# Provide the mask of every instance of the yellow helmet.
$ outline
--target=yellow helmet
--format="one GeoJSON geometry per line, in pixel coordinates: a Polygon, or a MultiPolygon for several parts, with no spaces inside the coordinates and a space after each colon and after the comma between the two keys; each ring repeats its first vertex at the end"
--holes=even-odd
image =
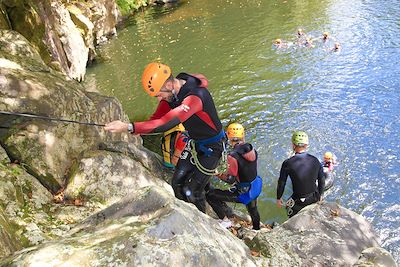
{"type": "Polygon", "coordinates": [[[325,152],[324,156],[324,160],[332,160],[333,159],[333,155],[332,152],[325,152]]]}
{"type": "Polygon", "coordinates": [[[145,91],[151,96],[155,96],[161,89],[166,80],[170,77],[172,72],[171,71],[170,67],[166,65],[161,63],[157,63],[153,62],[153,63],[148,64],[145,69],[142,76],[142,84],[145,91]]]}
{"type": "Polygon", "coordinates": [[[237,123],[231,123],[227,128],[227,135],[229,140],[235,140],[233,141],[242,140],[244,139],[244,128],[241,124],[237,123]]]}

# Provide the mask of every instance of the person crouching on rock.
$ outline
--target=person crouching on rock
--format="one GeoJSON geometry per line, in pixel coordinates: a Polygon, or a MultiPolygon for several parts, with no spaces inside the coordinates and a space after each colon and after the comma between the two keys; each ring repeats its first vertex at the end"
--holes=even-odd
{"type": "Polygon", "coordinates": [[[283,203],[282,198],[288,176],[290,176],[293,187],[293,193],[290,199],[287,201],[286,206],[288,216],[291,217],[298,213],[301,209],[320,200],[323,194],[325,185],[325,178],[322,167],[319,161],[316,157],[309,154],[306,151],[309,144],[309,139],[307,134],[302,131],[295,131],[292,136],[292,145],[295,155],[284,161],[281,167],[277,188],[277,205],[280,209],[283,203]]]}
{"type": "Polygon", "coordinates": [[[262,190],[262,178],[257,175],[257,153],[251,144],[245,143],[244,136],[244,127],[238,123],[231,123],[227,129],[227,135],[233,149],[228,156],[228,172],[217,176],[227,183],[234,184],[234,187],[229,190],[224,190],[211,188],[207,194],[207,200],[220,219],[225,217],[232,218],[233,214],[232,210],[227,206],[225,202],[244,203],[252,219],[253,229],[258,230],[260,229],[260,216],[257,207],[257,198],[260,194],[262,190]]]}

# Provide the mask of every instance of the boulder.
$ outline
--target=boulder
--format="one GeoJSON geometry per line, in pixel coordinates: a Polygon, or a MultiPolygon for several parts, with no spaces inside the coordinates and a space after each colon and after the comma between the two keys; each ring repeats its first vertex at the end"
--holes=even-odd
{"type": "Polygon", "coordinates": [[[397,267],[397,265],[394,259],[390,253],[384,249],[379,247],[373,247],[363,250],[361,255],[357,262],[352,266],[355,267],[397,267]]]}
{"type": "Polygon", "coordinates": [[[49,231],[50,227],[49,223],[51,215],[47,214],[52,201],[52,196],[36,179],[25,172],[20,166],[4,161],[0,161],[0,213],[0,257],[6,256],[24,247],[37,244],[48,238],[45,232],[49,231]]]}
{"type": "Polygon", "coordinates": [[[40,1],[23,0],[19,1],[3,1],[0,6],[0,29],[12,29],[20,33],[29,40],[38,51],[45,63],[55,69],[64,73],[69,77],[80,81],[84,78],[87,64],[92,61],[96,54],[94,47],[102,41],[107,40],[107,36],[116,34],[116,26],[120,15],[116,4],[114,0],[86,1],[63,1],[59,0],[53,1],[46,0],[40,1]]]}
{"type": "MultiPolygon", "coordinates": [[[[45,65],[36,51],[23,36],[13,31],[0,31],[0,111],[35,114],[56,119],[59,118],[86,123],[96,123],[103,124],[118,119],[128,121],[127,116],[123,113],[121,105],[115,98],[105,97],[93,92],[86,92],[80,83],[68,79],[60,73],[53,71],[45,65]]],[[[83,151],[97,148],[99,141],[125,140],[135,144],[141,144],[141,138],[133,136],[127,133],[119,134],[111,134],[104,131],[103,127],[74,123],[67,123],[54,120],[38,119],[16,116],[0,115],[0,123],[3,127],[0,132],[0,141],[12,160],[16,160],[24,164],[29,172],[36,177],[53,193],[63,187],[68,176],[71,165],[78,160],[83,151]],[[5,130],[8,126],[10,130],[5,130]]]]}
{"type": "Polygon", "coordinates": [[[166,266],[256,266],[249,250],[242,242],[220,226],[215,220],[198,211],[194,206],[176,199],[168,192],[161,188],[155,187],[147,187],[139,190],[130,196],[87,219],[75,228],[71,230],[70,235],[59,241],[48,242],[26,251],[22,251],[9,258],[4,259],[0,264],[16,266],[29,266],[34,264],[38,266],[153,266],[161,265],[166,266]]]}
{"type": "Polygon", "coordinates": [[[249,243],[250,247],[261,252],[266,259],[266,265],[277,266],[350,266],[356,263],[363,250],[370,247],[379,247],[379,241],[377,236],[368,222],[361,216],[353,212],[334,203],[321,202],[307,207],[284,223],[269,232],[261,232],[249,243]]]}
{"type": "Polygon", "coordinates": [[[147,167],[140,162],[144,160],[137,161],[128,154],[124,154],[102,150],[95,151],[87,151],[74,168],[74,172],[71,176],[64,192],[66,199],[81,199],[85,201],[96,201],[108,206],[120,200],[126,196],[133,194],[139,188],[151,185],[157,185],[166,189],[173,195],[172,187],[154,175],[147,167]]]}

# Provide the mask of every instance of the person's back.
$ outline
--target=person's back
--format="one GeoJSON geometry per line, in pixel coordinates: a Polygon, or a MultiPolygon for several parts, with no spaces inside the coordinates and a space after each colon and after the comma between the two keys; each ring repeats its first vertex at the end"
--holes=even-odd
{"type": "Polygon", "coordinates": [[[318,178],[320,168],[320,164],[319,160],[315,157],[305,152],[301,153],[297,153],[289,159],[284,163],[284,168],[287,168],[287,172],[291,179],[293,186],[293,196],[298,197],[306,195],[312,193],[316,191],[316,182],[318,178]]]}
{"type": "Polygon", "coordinates": [[[299,212],[304,207],[320,200],[324,191],[325,181],[325,177],[323,173],[322,167],[318,159],[306,152],[309,142],[308,135],[302,131],[295,131],[292,136],[292,147],[295,153],[294,156],[284,161],[281,168],[277,188],[277,203],[278,207],[281,207],[283,203],[282,198],[288,176],[290,176],[293,187],[293,193],[291,197],[287,202],[286,205],[288,216],[291,217],[299,212]]]}
{"type": "Polygon", "coordinates": [[[188,132],[190,137],[195,140],[207,139],[216,135],[220,133],[222,129],[222,125],[219,119],[214,102],[210,93],[207,89],[201,87],[201,80],[194,76],[184,73],[180,73],[175,78],[186,81],[177,95],[176,100],[171,103],[170,104],[172,108],[182,105],[183,100],[188,98],[190,96],[197,96],[202,102],[202,110],[196,113],[185,121],[183,123],[188,132]]]}

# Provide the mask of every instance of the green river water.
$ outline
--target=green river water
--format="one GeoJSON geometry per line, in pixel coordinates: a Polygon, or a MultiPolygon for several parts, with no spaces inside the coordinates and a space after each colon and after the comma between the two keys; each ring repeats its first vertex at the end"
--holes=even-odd
{"type": "MultiPolygon", "coordinates": [[[[276,207],[276,186],[281,164],[291,153],[290,138],[293,129],[304,129],[310,134],[310,153],[320,158],[326,150],[332,151],[338,158],[335,186],[326,195],[327,200],[334,201],[361,214],[371,222],[381,237],[383,246],[399,260],[400,205],[399,196],[400,180],[399,129],[399,98],[400,73],[398,65],[400,61],[400,6],[397,0],[386,0],[383,8],[381,1],[363,0],[347,1],[341,0],[281,1],[238,1],[205,0],[201,1],[184,1],[172,6],[152,7],[139,12],[127,21],[126,26],[118,31],[118,37],[99,48],[104,60],[88,69],[87,84],[105,94],[118,97],[132,121],[146,120],[155,109],[158,101],[149,97],[141,88],[141,74],[146,64],[153,61],[160,61],[170,65],[174,72],[203,73],[209,80],[209,88],[214,98],[221,120],[225,126],[234,121],[242,123],[246,129],[247,141],[253,143],[259,153],[259,173],[265,181],[259,207],[263,223],[286,221],[285,212],[276,207]],[[327,30],[333,37],[325,43],[316,39],[312,48],[297,44],[296,30],[301,27],[311,38],[318,38],[327,30]],[[278,37],[290,44],[288,48],[277,49],[271,44],[278,37]],[[340,42],[343,48],[336,53],[331,50],[335,41],[340,42]]],[[[286,198],[290,196],[290,185],[285,194],[286,198]]]]}

